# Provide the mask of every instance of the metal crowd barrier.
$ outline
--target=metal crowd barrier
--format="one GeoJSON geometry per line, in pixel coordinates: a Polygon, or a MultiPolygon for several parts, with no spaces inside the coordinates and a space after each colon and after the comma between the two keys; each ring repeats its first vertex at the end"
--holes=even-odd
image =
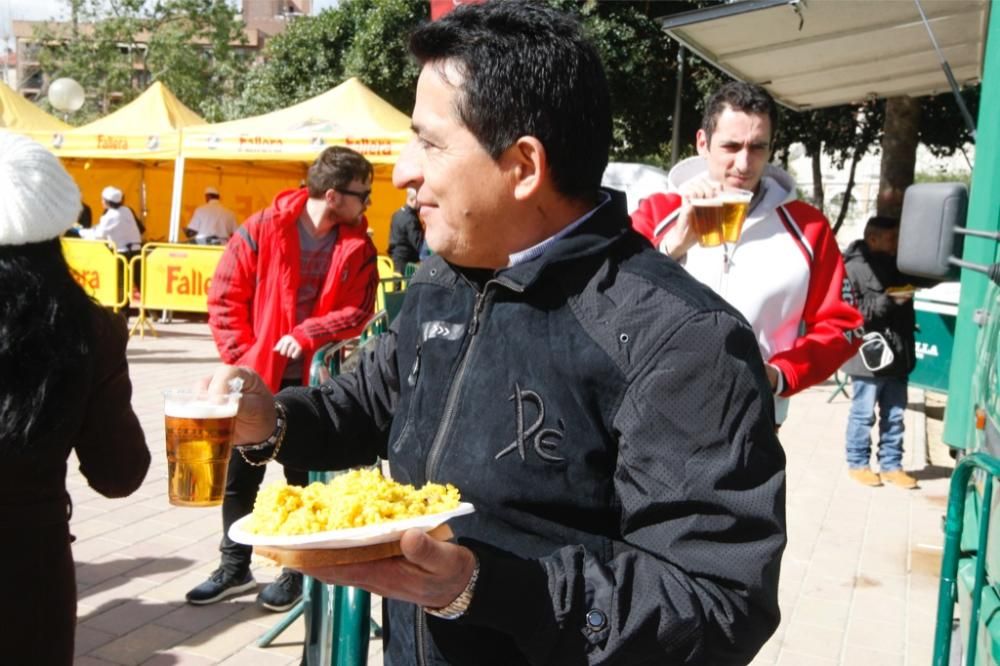
{"type": "MultiPolygon", "coordinates": [[[[302,600],[256,642],[259,647],[266,647],[301,615],[305,618],[304,664],[308,666],[366,666],[369,640],[371,635],[381,637],[381,628],[371,618],[371,593],[357,588],[328,585],[304,575],[302,600]]],[[[388,328],[388,314],[382,309],[370,319],[361,335],[323,346],[315,353],[310,370],[310,386],[317,386],[340,373],[351,355],[359,352],[364,346],[388,328]]],[[[337,472],[321,471],[309,471],[308,482],[327,482],[337,472]]]]}
{"type": "Polygon", "coordinates": [[[992,580],[987,584],[988,573],[986,567],[988,537],[993,499],[993,478],[1000,474],[1000,460],[984,453],[976,452],[963,457],[958,463],[951,477],[945,526],[945,538],[939,589],[934,646],[933,665],[938,666],[948,666],[951,646],[953,609],[958,597],[958,573],[960,560],[962,556],[962,535],[966,501],[969,494],[969,481],[974,471],[980,470],[984,473],[978,519],[978,536],[974,557],[974,572],[965,663],[971,666],[977,663],[978,634],[984,589],[992,587],[992,580]]]}
{"type": "Polygon", "coordinates": [[[131,292],[132,278],[125,255],[118,253],[114,244],[108,241],[71,238],[62,238],[61,242],[64,256],[74,280],[96,301],[103,306],[112,308],[116,312],[128,304],[131,292]]]}

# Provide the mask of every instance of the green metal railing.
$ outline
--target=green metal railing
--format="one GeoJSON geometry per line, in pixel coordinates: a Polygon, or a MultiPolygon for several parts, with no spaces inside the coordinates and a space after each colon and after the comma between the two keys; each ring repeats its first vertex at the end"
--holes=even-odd
{"type": "Polygon", "coordinates": [[[968,621],[969,633],[965,663],[969,666],[976,664],[977,640],[981,603],[986,577],[986,554],[992,499],[993,477],[1000,474],[1000,460],[983,453],[974,453],[962,458],[957,465],[951,478],[945,527],[945,539],[939,590],[933,660],[934,666],[948,666],[951,645],[953,609],[958,597],[958,570],[961,553],[961,540],[967,490],[972,473],[977,469],[986,472],[982,491],[970,616],[968,621]]]}
{"type": "MultiPolygon", "coordinates": [[[[256,642],[259,647],[265,647],[302,615],[305,621],[304,663],[308,666],[363,666],[367,664],[369,636],[381,637],[381,628],[371,618],[370,592],[354,588],[328,585],[304,575],[302,600],[256,642]]],[[[360,350],[368,342],[387,330],[389,321],[387,312],[383,309],[371,318],[360,336],[325,345],[315,352],[310,369],[310,385],[315,386],[340,373],[348,356],[360,350]]],[[[337,472],[321,471],[309,471],[308,482],[326,482],[337,472]]]]}

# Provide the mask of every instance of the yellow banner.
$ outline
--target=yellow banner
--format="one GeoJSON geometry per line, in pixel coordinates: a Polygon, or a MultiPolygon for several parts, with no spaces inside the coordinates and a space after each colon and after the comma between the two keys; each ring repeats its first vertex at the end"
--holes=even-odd
{"type": "Polygon", "coordinates": [[[104,241],[65,238],[61,240],[64,255],[72,275],[78,284],[101,305],[112,307],[119,307],[125,304],[124,294],[120,300],[118,287],[121,275],[125,272],[125,258],[116,253],[113,246],[104,241]]]}
{"type": "Polygon", "coordinates": [[[269,134],[265,133],[209,134],[209,126],[205,126],[199,134],[192,130],[184,134],[182,153],[189,159],[218,159],[288,161],[313,161],[323,149],[333,145],[346,146],[362,154],[372,163],[395,164],[402,150],[412,138],[410,131],[368,136],[344,136],[317,134],[294,133],[269,134]]]}
{"type": "Polygon", "coordinates": [[[224,250],[224,246],[207,246],[188,244],[150,243],[143,246],[141,268],[143,307],[147,309],[161,309],[190,312],[207,312],[207,296],[212,277],[224,250]]]}

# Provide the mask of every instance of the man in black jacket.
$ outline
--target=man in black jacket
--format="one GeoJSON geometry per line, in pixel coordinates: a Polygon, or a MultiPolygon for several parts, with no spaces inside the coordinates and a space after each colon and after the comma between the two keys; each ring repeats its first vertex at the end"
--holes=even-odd
{"type": "Polygon", "coordinates": [[[421,251],[424,244],[424,231],[418,216],[418,207],[416,201],[416,190],[408,187],[405,205],[394,213],[391,219],[388,252],[393,261],[395,272],[403,276],[407,263],[417,263],[422,260],[421,251]]]}
{"type": "Polygon", "coordinates": [[[908,489],[917,488],[917,480],[902,470],[904,418],[907,401],[908,377],[915,364],[915,315],[913,301],[915,283],[926,284],[918,279],[901,273],[895,264],[899,235],[899,220],[892,218],[875,216],[867,221],[863,238],[852,243],[845,254],[845,269],[855,291],[858,308],[864,318],[865,340],[859,352],[844,365],[843,369],[852,379],[852,403],[848,419],[846,442],[847,461],[851,478],[865,485],[881,486],[884,481],[908,489]],[[876,404],[879,412],[879,438],[878,455],[880,474],[870,469],[871,444],[870,432],[875,423],[876,404]]]}
{"type": "Polygon", "coordinates": [[[412,118],[415,135],[393,172],[397,187],[415,187],[432,256],[411,279],[402,311],[389,332],[363,353],[358,369],[315,389],[285,389],[274,399],[253,372],[223,367],[211,379],[215,391],[236,375],[246,381],[235,433],[247,456],[312,468],[340,469],[386,457],[395,480],[420,486],[429,481],[453,483],[476,512],[450,521],[458,543],[436,541],[418,530],[407,530],[400,543],[402,556],[368,563],[306,570],[307,574],[335,584],[360,586],[384,597],[385,664],[624,664],[747,664],[778,625],[777,582],[785,540],[784,457],[773,429],[773,403],[753,331],[738,313],[631,229],[623,194],[599,189],[611,141],[610,97],[600,58],[575,21],[542,3],[511,1],[458,7],[444,18],[416,29],[409,46],[422,66],[412,118]]]}

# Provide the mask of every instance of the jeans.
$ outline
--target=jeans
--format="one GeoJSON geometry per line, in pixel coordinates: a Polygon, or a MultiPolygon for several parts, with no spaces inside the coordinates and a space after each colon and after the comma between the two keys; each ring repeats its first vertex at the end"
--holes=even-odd
{"type": "Polygon", "coordinates": [[[897,377],[865,377],[853,376],[852,381],[853,398],[848,418],[846,437],[846,454],[848,466],[852,469],[868,467],[871,453],[871,443],[870,432],[875,423],[875,408],[877,403],[879,415],[879,436],[878,459],[881,473],[902,469],[904,415],[907,402],[907,379],[897,377]]]}

